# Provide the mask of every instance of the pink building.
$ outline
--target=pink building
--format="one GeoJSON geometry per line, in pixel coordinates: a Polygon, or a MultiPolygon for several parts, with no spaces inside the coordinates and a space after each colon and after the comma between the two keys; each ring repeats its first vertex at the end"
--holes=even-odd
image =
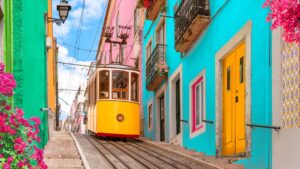
{"type": "Polygon", "coordinates": [[[110,0],[108,3],[106,12],[105,19],[98,49],[97,59],[97,63],[100,64],[121,63],[127,65],[135,67],[140,64],[136,64],[136,56],[134,56],[134,48],[133,50],[134,42],[134,15],[136,0],[110,0]]]}

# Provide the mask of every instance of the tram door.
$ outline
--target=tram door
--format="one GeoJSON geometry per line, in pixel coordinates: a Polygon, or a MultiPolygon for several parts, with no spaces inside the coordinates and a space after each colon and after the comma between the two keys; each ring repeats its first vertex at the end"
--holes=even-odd
{"type": "Polygon", "coordinates": [[[245,43],[242,43],[231,52],[223,61],[223,114],[222,137],[222,141],[223,145],[222,150],[222,156],[234,156],[239,155],[244,153],[246,148],[245,121],[245,76],[245,67],[244,59],[245,53],[245,43]]]}
{"type": "Polygon", "coordinates": [[[165,104],[164,95],[162,95],[159,99],[159,115],[160,119],[159,117],[160,121],[160,141],[165,141],[165,104]]]}

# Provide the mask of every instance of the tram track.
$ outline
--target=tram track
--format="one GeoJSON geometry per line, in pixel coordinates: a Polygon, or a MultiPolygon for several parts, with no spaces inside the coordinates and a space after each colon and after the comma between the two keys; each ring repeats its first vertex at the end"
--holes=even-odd
{"type": "Polygon", "coordinates": [[[141,147],[139,148],[144,148],[148,151],[151,151],[161,155],[171,160],[175,161],[179,164],[188,168],[199,168],[199,164],[198,166],[196,162],[195,164],[195,162],[186,160],[187,159],[182,156],[175,154],[170,155],[170,153],[161,149],[157,148],[158,149],[153,149],[153,146],[150,145],[146,143],[141,142],[137,142],[137,146],[141,147]]]}
{"type": "Polygon", "coordinates": [[[167,151],[162,150],[157,147],[149,145],[139,140],[134,139],[120,140],[116,141],[100,138],[93,136],[83,136],[97,151],[102,158],[107,164],[110,168],[117,169],[207,169],[200,164],[188,160],[182,156],[173,154],[167,151]]]}
{"type": "Polygon", "coordinates": [[[133,146],[138,149],[145,152],[146,153],[161,160],[175,168],[182,169],[192,169],[189,166],[182,164],[181,163],[162,154],[158,153],[154,151],[152,150],[154,149],[147,149],[143,147],[136,145],[137,144],[127,143],[132,146],[133,146]]]}
{"type": "Polygon", "coordinates": [[[128,156],[132,157],[134,159],[145,166],[146,168],[151,169],[159,169],[160,167],[154,163],[150,161],[145,160],[144,158],[138,155],[132,151],[126,148],[121,144],[118,142],[111,142],[111,144],[120,149],[125,153],[129,155],[128,156]]]}
{"type": "Polygon", "coordinates": [[[113,145],[113,142],[109,141],[106,141],[98,139],[94,137],[92,138],[108,150],[112,154],[125,164],[128,168],[132,168],[143,169],[150,168],[143,163],[137,160],[131,156],[125,151],[113,145]]]}
{"type": "Polygon", "coordinates": [[[126,168],[129,169],[129,167],[124,164],[123,161],[119,160],[115,155],[111,153],[112,154],[108,154],[105,150],[107,149],[103,147],[103,146],[99,144],[95,144],[92,140],[94,139],[92,138],[87,138],[90,136],[85,137],[86,139],[87,140],[92,144],[105,159],[111,166],[112,168],[117,169],[121,168],[122,169],[126,168]]]}

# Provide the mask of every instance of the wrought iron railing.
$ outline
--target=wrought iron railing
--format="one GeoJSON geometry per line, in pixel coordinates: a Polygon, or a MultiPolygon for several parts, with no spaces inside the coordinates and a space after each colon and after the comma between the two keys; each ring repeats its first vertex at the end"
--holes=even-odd
{"type": "Polygon", "coordinates": [[[210,15],[209,8],[209,0],[183,0],[180,5],[175,14],[175,43],[177,44],[186,31],[193,21],[197,15],[208,16],[210,15]]]}
{"type": "Polygon", "coordinates": [[[151,54],[151,56],[147,59],[146,66],[146,84],[147,84],[153,80],[157,73],[159,73],[156,67],[156,65],[162,62],[166,62],[166,45],[161,44],[157,44],[155,48],[151,54]]]}

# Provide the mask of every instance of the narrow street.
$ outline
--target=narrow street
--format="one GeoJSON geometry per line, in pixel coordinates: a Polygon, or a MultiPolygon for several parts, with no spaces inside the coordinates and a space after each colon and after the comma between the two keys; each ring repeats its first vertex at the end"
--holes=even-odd
{"type": "Polygon", "coordinates": [[[0,0],[0,169],[300,169],[300,0],[103,0],[0,0]]]}

